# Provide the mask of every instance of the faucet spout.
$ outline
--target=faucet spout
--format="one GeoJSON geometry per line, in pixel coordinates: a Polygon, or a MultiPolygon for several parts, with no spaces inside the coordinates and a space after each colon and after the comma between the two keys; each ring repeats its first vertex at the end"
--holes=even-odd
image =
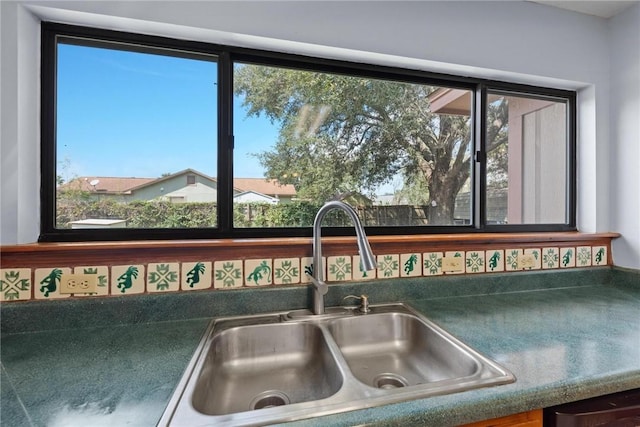
{"type": "Polygon", "coordinates": [[[324,296],[328,291],[328,287],[324,281],[324,270],[322,264],[321,221],[330,210],[338,209],[346,212],[351,219],[355,228],[358,248],[363,269],[368,271],[376,268],[376,262],[375,257],[370,247],[366,234],[358,216],[354,209],[349,205],[340,201],[331,201],[324,204],[319,210],[315,218],[313,228],[313,275],[311,281],[314,288],[313,295],[313,310],[314,314],[324,314],[324,296]]]}

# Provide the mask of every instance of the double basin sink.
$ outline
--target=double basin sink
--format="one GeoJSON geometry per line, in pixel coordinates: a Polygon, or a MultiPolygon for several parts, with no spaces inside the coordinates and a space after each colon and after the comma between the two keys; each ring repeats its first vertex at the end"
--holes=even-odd
{"type": "Polygon", "coordinates": [[[513,382],[515,378],[510,372],[475,351],[405,304],[374,305],[366,315],[353,308],[339,307],[328,310],[328,314],[313,315],[305,311],[215,319],[209,325],[159,424],[163,426],[205,425],[228,426],[263,425],[331,414],[386,404],[513,382]]]}

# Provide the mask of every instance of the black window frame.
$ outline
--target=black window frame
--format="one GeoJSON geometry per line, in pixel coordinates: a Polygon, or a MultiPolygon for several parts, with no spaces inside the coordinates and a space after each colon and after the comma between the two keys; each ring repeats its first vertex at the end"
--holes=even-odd
{"type": "MultiPolygon", "coordinates": [[[[237,62],[284,67],[406,82],[469,90],[473,95],[472,125],[474,166],[471,173],[473,189],[471,225],[434,226],[399,226],[367,227],[368,235],[395,235],[461,233],[543,232],[576,231],[576,91],[535,86],[401,68],[319,58],[276,52],[221,45],[48,22],[42,22],[41,30],[41,233],[38,241],[107,241],[130,240],[292,237],[308,237],[312,235],[312,227],[296,228],[233,228],[233,64],[237,62]],[[56,228],[56,77],[57,69],[56,48],[59,37],[67,41],[77,39],[79,44],[146,52],[164,50],[189,57],[204,55],[218,57],[218,228],[170,229],[90,229],[72,230],[56,228]],[[487,92],[503,92],[520,96],[545,97],[567,101],[567,222],[563,224],[516,224],[494,225],[486,224],[486,175],[485,136],[487,92]]],[[[322,234],[338,236],[354,234],[350,227],[327,227],[322,234]]]]}

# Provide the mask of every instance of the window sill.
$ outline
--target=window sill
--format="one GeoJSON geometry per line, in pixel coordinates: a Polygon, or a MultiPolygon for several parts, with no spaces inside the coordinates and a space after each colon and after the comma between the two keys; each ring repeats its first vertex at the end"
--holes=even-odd
{"type": "MultiPolygon", "coordinates": [[[[111,264],[126,262],[186,261],[205,257],[210,260],[223,259],[247,259],[259,257],[304,257],[312,255],[312,238],[268,238],[264,239],[237,239],[153,241],[85,242],[61,243],[39,243],[1,246],[0,251],[3,268],[38,267],[57,265],[86,265],[94,263],[111,264]]],[[[559,247],[602,245],[610,248],[611,239],[621,237],[619,233],[550,232],[546,233],[487,233],[387,236],[373,236],[369,238],[373,251],[377,254],[419,252],[442,252],[458,250],[517,249],[548,246],[559,247]]],[[[354,237],[323,237],[323,252],[325,256],[357,254],[354,237]]]]}

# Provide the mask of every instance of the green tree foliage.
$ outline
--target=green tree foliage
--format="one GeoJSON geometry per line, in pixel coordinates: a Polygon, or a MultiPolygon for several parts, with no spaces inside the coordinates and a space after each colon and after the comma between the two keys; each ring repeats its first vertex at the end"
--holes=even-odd
{"type": "MultiPolygon", "coordinates": [[[[250,65],[237,67],[234,78],[236,94],[241,96],[249,115],[265,115],[280,126],[280,136],[273,149],[259,154],[259,159],[267,171],[267,176],[296,186],[298,196],[319,203],[334,197],[344,198],[356,194],[369,194],[399,174],[405,177],[405,184],[427,191],[425,197],[412,197],[429,205],[429,224],[452,224],[456,196],[468,180],[471,169],[469,116],[436,114],[430,112],[428,97],[436,88],[424,85],[250,65]]],[[[499,137],[507,118],[500,119],[505,112],[496,107],[494,120],[490,121],[489,137],[498,144],[505,142],[499,137]]]]}
{"type": "Polygon", "coordinates": [[[108,199],[91,200],[78,198],[74,199],[70,198],[63,199],[59,198],[57,206],[57,228],[71,228],[70,222],[80,220],[93,218],[112,219],[125,219],[127,228],[203,228],[216,226],[216,203],[176,203],[153,201],[134,201],[127,203],[123,203],[108,199]]]}
{"type": "MultiPolygon", "coordinates": [[[[59,199],[57,209],[57,228],[71,228],[72,221],[94,218],[109,219],[125,219],[127,228],[202,228],[215,227],[217,207],[216,203],[175,203],[155,201],[134,201],[126,203],[108,199],[88,200],[59,199]]],[[[265,227],[309,227],[313,225],[315,216],[322,204],[304,201],[283,204],[245,203],[234,205],[234,226],[238,228],[265,227]]],[[[351,226],[351,219],[343,211],[331,211],[323,220],[323,226],[351,226]]],[[[375,206],[370,206],[362,209],[359,213],[365,225],[382,225],[377,217],[375,206]]]]}

